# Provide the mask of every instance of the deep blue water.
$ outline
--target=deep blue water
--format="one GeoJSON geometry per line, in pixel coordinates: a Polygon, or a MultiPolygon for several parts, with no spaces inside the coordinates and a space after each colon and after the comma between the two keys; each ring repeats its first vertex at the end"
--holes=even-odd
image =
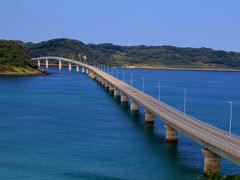
{"type": "MultiPolygon", "coordinates": [[[[178,143],[165,143],[165,132],[162,121],[157,119],[154,125],[144,124],[144,116],[142,108],[139,115],[129,113],[127,106],[122,105],[93,80],[83,74],[74,72],[70,73],[65,69],[61,72],[53,68],[49,70],[58,73],[48,76],[26,77],[0,77],[0,179],[102,179],[196,179],[203,174],[203,157],[201,151],[201,146],[184,135],[180,133],[178,143]]],[[[180,110],[183,110],[183,91],[187,90],[187,104],[186,109],[188,114],[226,130],[229,130],[229,118],[230,106],[227,101],[233,101],[233,111],[232,132],[240,136],[240,72],[234,72],[163,70],[136,69],[119,69],[119,78],[122,78],[122,71],[124,71],[125,81],[130,83],[130,73],[133,73],[133,85],[141,89],[143,76],[145,81],[145,91],[158,98],[158,82],[161,82],[161,100],[180,110]]],[[[222,174],[240,173],[240,168],[226,160],[222,160],[222,174]]],[[[113,74],[116,75],[116,68],[113,74]]]]}

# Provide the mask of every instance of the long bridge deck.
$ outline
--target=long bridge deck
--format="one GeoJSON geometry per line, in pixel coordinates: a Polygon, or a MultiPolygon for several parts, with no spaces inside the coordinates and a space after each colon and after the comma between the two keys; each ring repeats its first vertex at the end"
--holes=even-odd
{"type": "Polygon", "coordinates": [[[144,92],[108,74],[93,66],[88,65],[80,62],[69,59],[56,57],[41,57],[37,58],[33,58],[32,60],[40,60],[53,59],[70,63],[75,64],[87,69],[96,79],[112,87],[115,91],[119,91],[122,96],[127,96],[130,100],[136,104],[144,106],[147,112],[155,115],[161,118],[170,127],[170,131],[165,133],[176,135],[175,131],[180,131],[182,132],[203,146],[203,152],[205,159],[204,170],[206,174],[208,170],[216,171],[220,168],[220,164],[218,161],[218,156],[223,157],[233,162],[238,165],[240,165],[240,137],[220,129],[202,121],[185,114],[166,104],[156,99],[144,92]]]}

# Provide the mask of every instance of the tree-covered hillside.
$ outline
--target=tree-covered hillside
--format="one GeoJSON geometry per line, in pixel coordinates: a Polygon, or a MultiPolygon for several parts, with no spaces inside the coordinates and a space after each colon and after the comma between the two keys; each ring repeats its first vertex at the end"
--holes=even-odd
{"type": "Polygon", "coordinates": [[[35,73],[36,71],[36,69],[31,60],[29,56],[26,51],[20,44],[13,41],[2,40],[1,42],[0,40],[0,74],[28,74],[35,73]]]}
{"type": "Polygon", "coordinates": [[[236,52],[228,52],[220,50],[218,51],[212,49],[206,48],[182,48],[171,46],[121,46],[110,44],[85,44],[77,40],[65,39],[53,39],[53,40],[36,43],[21,43],[26,49],[29,54],[33,57],[41,56],[46,55],[63,56],[65,57],[79,59],[79,55],[86,55],[89,61],[93,62],[97,62],[108,65],[113,66],[127,66],[131,65],[138,66],[169,67],[178,68],[212,68],[235,69],[240,69],[240,53],[236,52]]]}

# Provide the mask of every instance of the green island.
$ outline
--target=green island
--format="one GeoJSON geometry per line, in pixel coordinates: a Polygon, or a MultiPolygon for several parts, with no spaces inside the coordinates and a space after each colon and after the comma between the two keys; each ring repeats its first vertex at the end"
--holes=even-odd
{"type": "Polygon", "coordinates": [[[5,40],[0,40],[0,75],[29,75],[42,74],[43,72],[38,70],[35,64],[32,63],[30,57],[49,56],[56,56],[70,58],[81,61],[81,56],[84,55],[89,59],[86,61],[93,63],[100,63],[109,66],[135,68],[150,68],[173,69],[184,69],[217,70],[240,70],[240,52],[230,52],[219,50],[215,50],[207,48],[183,48],[171,46],[146,46],[142,45],[138,46],[121,46],[108,43],[102,44],[85,44],[78,40],[62,38],[63,39],[54,39],[37,43],[17,41],[5,40]]]}
{"type": "Polygon", "coordinates": [[[240,52],[231,52],[220,50],[215,50],[208,48],[184,48],[172,46],[146,46],[142,45],[138,46],[121,46],[108,43],[102,44],[85,44],[80,41],[72,39],[52,39],[52,40],[35,43],[30,42],[26,43],[18,41],[26,50],[30,55],[32,57],[44,56],[49,55],[71,58],[78,60],[80,60],[79,55],[86,55],[89,61],[99,63],[110,66],[135,68],[168,68],[201,69],[213,69],[236,70],[240,70],[240,52]]]}
{"type": "Polygon", "coordinates": [[[36,75],[43,74],[43,72],[37,69],[37,68],[32,62],[30,58],[30,57],[26,51],[20,44],[15,42],[16,41],[12,41],[2,40],[4,41],[0,41],[0,75],[36,75]]]}

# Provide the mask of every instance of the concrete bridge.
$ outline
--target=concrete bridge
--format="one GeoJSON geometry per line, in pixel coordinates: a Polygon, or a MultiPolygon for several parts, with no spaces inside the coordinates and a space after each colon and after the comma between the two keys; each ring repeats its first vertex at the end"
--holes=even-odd
{"type": "Polygon", "coordinates": [[[144,107],[145,117],[145,123],[154,123],[154,116],[158,116],[165,122],[164,126],[166,130],[166,141],[177,141],[178,137],[177,132],[180,131],[198,143],[202,145],[202,151],[204,158],[204,173],[208,174],[211,172],[220,172],[220,159],[221,157],[225,158],[238,165],[240,165],[240,137],[220,129],[188,115],[183,113],[143,92],[124,82],[108,74],[93,66],[88,65],[77,61],[65,58],[57,57],[44,57],[32,58],[33,61],[37,61],[39,68],[42,60],[47,69],[48,67],[48,60],[57,60],[59,63],[59,69],[63,68],[62,67],[62,62],[68,63],[69,70],[71,71],[73,63],[76,67],[76,71],[79,71],[81,67],[83,73],[87,73],[89,76],[97,81],[102,85],[109,90],[109,92],[114,94],[114,96],[119,96],[122,103],[127,103],[130,99],[130,111],[138,111],[140,105],[144,107]]]}

